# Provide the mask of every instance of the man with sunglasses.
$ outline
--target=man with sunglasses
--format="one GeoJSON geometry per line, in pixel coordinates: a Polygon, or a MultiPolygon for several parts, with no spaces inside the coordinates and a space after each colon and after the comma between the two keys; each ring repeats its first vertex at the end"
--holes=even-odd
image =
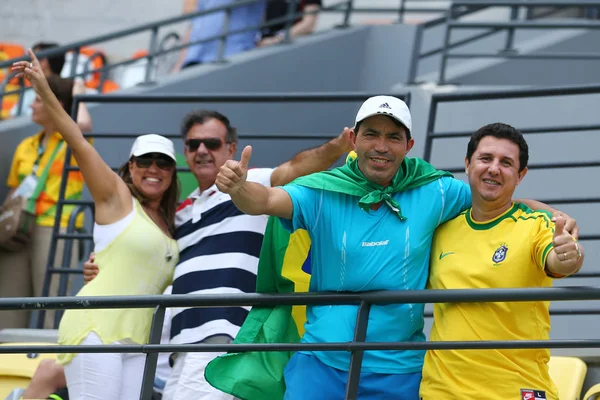
{"type": "MultiPolygon", "coordinates": [[[[200,110],[189,113],[183,120],[181,130],[185,145],[184,153],[188,164],[198,183],[198,188],[181,204],[176,216],[176,232],[180,253],[180,260],[174,272],[173,294],[249,293],[255,291],[258,260],[267,219],[265,215],[257,216],[245,215],[233,204],[229,195],[220,192],[215,185],[216,178],[222,166],[234,157],[238,140],[236,129],[232,127],[227,117],[215,111],[200,110]]],[[[171,331],[171,344],[204,343],[231,343],[248,314],[248,307],[220,308],[174,308],[171,331]]],[[[271,187],[283,185],[298,177],[322,170],[327,168],[352,148],[350,130],[346,128],[338,137],[317,148],[301,152],[290,160],[274,169],[266,168],[250,169],[247,180],[271,187]]],[[[164,400],[181,399],[217,400],[233,398],[209,386],[204,377],[204,369],[209,361],[222,353],[178,353],[173,356],[173,371],[166,384],[163,396],[164,400]]]]}

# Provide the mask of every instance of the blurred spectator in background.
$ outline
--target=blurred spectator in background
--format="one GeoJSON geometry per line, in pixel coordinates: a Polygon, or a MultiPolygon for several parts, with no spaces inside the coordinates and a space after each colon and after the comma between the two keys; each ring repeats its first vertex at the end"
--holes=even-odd
{"type": "MultiPolygon", "coordinates": [[[[318,12],[322,6],[322,0],[272,0],[267,3],[266,17],[265,17],[267,24],[271,21],[280,19],[286,16],[291,2],[294,1],[296,5],[294,14],[301,13],[309,13],[302,16],[296,17],[290,29],[290,38],[311,34],[314,30],[317,22],[318,12]]],[[[285,33],[286,21],[281,22],[261,29],[262,39],[259,43],[259,46],[267,46],[279,43],[285,39],[285,33]]]]}
{"type": "MultiPolygon", "coordinates": [[[[65,160],[66,147],[61,134],[53,122],[47,107],[33,91],[34,100],[31,106],[31,120],[41,127],[41,131],[21,141],[14,154],[7,182],[9,189],[8,200],[16,193],[28,198],[32,195],[35,184],[55,153],[54,159],[50,165],[46,182],[35,204],[36,224],[27,247],[20,251],[0,250],[0,297],[18,297],[41,296],[43,287],[56,212],[56,208],[65,160]]],[[[75,83],[52,74],[47,80],[51,90],[66,111],[70,112],[74,94],[82,93],[85,89],[82,82],[75,83]]],[[[0,328],[26,328],[29,323],[29,311],[6,311],[0,313],[0,328]]],[[[65,198],[71,200],[80,199],[83,189],[83,177],[79,171],[71,171],[66,186],[65,198]]],[[[84,104],[80,103],[77,123],[83,132],[90,132],[92,125],[91,118],[84,104]]],[[[74,205],[64,205],[60,222],[61,232],[66,229],[74,205]]],[[[46,311],[45,328],[52,328],[55,310],[46,311]]],[[[64,241],[58,240],[55,260],[62,260],[64,241]]],[[[55,277],[50,286],[50,294],[56,296],[59,278],[55,277]]],[[[83,227],[83,214],[76,220],[76,227],[83,227]]],[[[77,265],[77,259],[72,255],[70,264],[77,265]]]]}
{"type": "MultiPolygon", "coordinates": [[[[259,26],[263,20],[265,10],[266,0],[260,1],[253,4],[232,8],[228,19],[225,11],[210,13],[193,19],[191,25],[186,31],[184,43],[189,43],[209,38],[220,34],[226,31],[233,31],[256,27],[247,31],[230,35],[227,39],[222,53],[223,57],[249,50],[256,47],[256,39],[259,33],[259,26]]],[[[183,49],[175,69],[176,70],[198,64],[218,61],[221,43],[220,39],[194,45],[183,49]]],[[[184,13],[192,13],[235,4],[236,0],[184,0],[184,13]]]]}
{"type": "MultiPolygon", "coordinates": [[[[59,78],[65,62],[65,53],[40,59],[40,64],[43,72],[46,77],[55,76],[59,78]]],[[[30,107],[36,96],[34,90],[26,90],[23,94],[23,101],[20,115],[31,115],[32,111],[30,107]]],[[[59,43],[47,42],[40,42],[33,45],[32,50],[36,53],[53,48],[59,47],[59,43]]],[[[15,105],[11,111],[11,116],[17,116],[18,109],[18,105],[15,105]]],[[[70,108],[67,112],[70,113],[70,108]]]]}

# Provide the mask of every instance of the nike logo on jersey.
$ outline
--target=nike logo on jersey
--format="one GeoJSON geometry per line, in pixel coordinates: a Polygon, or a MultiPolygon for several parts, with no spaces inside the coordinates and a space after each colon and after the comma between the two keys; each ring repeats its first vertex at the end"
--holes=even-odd
{"type": "Polygon", "coordinates": [[[439,256],[439,260],[440,260],[449,255],[454,254],[454,252],[445,252],[447,253],[442,252],[439,256]]]}

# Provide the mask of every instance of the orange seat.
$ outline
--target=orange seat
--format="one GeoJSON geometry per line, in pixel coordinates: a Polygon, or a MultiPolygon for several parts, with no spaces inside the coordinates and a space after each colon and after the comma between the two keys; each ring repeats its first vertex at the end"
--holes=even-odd
{"type": "MultiPolygon", "coordinates": [[[[2,120],[7,119],[11,117],[11,112],[12,108],[16,105],[19,98],[19,93],[3,96],[0,111],[0,119],[2,120]]],[[[5,87],[5,94],[19,89],[21,86],[10,83],[9,82],[5,87]]]]}
{"type": "MultiPolygon", "coordinates": [[[[4,42],[0,42],[0,62],[7,61],[16,58],[21,57],[25,55],[25,48],[22,46],[17,44],[4,42]]],[[[0,82],[2,82],[9,73],[9,68],[0,69],[0,82]]],[[[12,80],[11,83],[18,84],[17,80],[15,78],[14,83],[12,80]]]]}
{"type": "MultiPolygon", "coordinates": [[[[101,93],[109,93],[120,89],[120,87],[116,82],[112,80],[106,79],[103,83],[102,88],[94,87],[101,93]]],[[[92,86],[88,86],[86,82],[86,87],[95,88],[92,86]]],[[[98,85],[99,87],[99,82],[98,85]]]]}

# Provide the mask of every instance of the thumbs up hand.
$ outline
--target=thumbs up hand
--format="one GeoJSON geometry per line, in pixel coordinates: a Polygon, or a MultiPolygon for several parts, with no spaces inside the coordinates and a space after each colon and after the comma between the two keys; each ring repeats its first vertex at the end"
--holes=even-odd
{"type": "Polygon", "coordinates": [[[243,149],[240,160],[241,161],[229,160],[221,167],[215,183],[220,191],[227,194],[235,194],[243,185],[246,181],[249,162],[252,151],[252,146],[247,146],[243,149]]]}
{"type": "Polygon", "coordinates": [[[553,237],[553,246],[559,262],[566,267],[569,267],[575,265],[581,257],[581,252],[579,246],[575,238],[565,229],[566,219],[559,215],[555,220],[555,229],[553,237]]]}

